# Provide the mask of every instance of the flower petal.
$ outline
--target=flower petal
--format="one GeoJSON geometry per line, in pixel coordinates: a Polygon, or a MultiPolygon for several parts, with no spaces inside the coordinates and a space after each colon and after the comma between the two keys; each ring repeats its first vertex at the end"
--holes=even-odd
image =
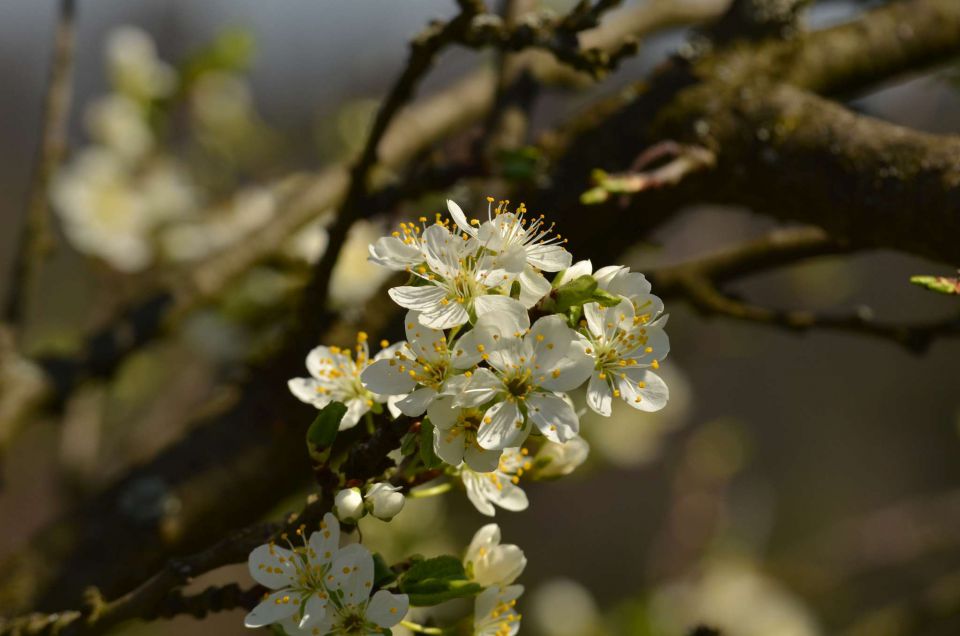
{"type": "Polygon", "coordinates": [[[385,590],[379,590],[371,599],[365,613],[366,619],[382,628],[389,628],[399,623],[405,616],[409,608],[409,599],[407,595],[391,593],[385,590]]]}
{"type": "Polygon", "coordinates": [[[482,448],[494,450],[500,450],[510,447],[520,446],[529,433],[529,427],[525,421],[515,401],[503,401],[494,404],[486,411],[477,435],[477,441],[482,448]]]}
{"type": "Polygon", "coordinates": [[[291,585],[296,581],[297,575],[293,560],[294,556],[290,550],[271,545],[261,545],[252,551],[248,558],[248,568],[251,575],[258,583],[270,589],[280,589],[291,585]]]}
{"type": "Polygon", "coordinates": [[[306,601],[303,605],[304,609],[303,616],[298,626],[299,630],[307,630],[324,623],[328,622],[327,617],[327,604],[328,598],[326,592],[314,592],[306,601]]]}
{"type": "Polygon", "coordinates": [[[311,566],[323,568],[330,564],[334,556],[339,549],[340,533],[339,522],[332,513],[326,513],[320,524],[320,529],[310,534],[308,542],[308,560],[311,566]]]}
{"type": "Polygon", "coordinates": [[[351,544],[341,549],[335,556],[328,580],[343,593],[342,599],[344,604],[350,606],[359,606],[366,602],[369,597],[372,587],[374,572],[373,557],[366,547],[359,544],[351,544]]]}
{"type": "Polygon", "coordinates": [[[408,309],[417,310],[423,312],[434,310],[440,305],[441,300],[446,297],[446,291],[440,287],[429,285],[427,286],[402,286],[394,287],[388,290],[389,296],[399,305],[408,309]]]}
{"type": "Polygon", "coordinates": [[[323,408],[332,400],[328,392],[320,392],[318,389],[326,388],[314,378],[293,378],[288,381],[288,387],[293,395],[303,402],[310,404],[318,408],[323,408]]]}
{"type": "Polygon", "coordinates": [[[519,301],[508,296],[500,295],[485,295],[477,298],[474,302],[474,309],[478,318],[478,323],[489,328],[495,328],[497,333],[504,335],[509,335],[525,331],[530,327],[529,315],[526,307],[519,301]]]}
{"type": "Polygon", "coordinates": [[[415,311],[409,311],[404,322],[407,341],[415,356],[430,363],[435,363],[447,357],[447,349],[445,335],[442,331],[425,326],[420,321],[420,313],[415,311]]]}
{"type": "Polygon", "coordinates": [[[518,278],[520,285],[520,290],[519,301],[527,308],[531,308],[547,294],[551,291],[551,283],[540,273],[528,265],[518,278]]]}
{"type": "Polygon", "coordinates": [[[472,375],[469,381],[455,397],[455,404],[464,407],[474,407],[482,405],[494,398],[499,391],[503,390],[502,382],[493,372],[485,368],[478,368],[472,375]]]}
{"type": "Polygon", "coordinates": [[[410,361],[402,359],[385,359],[376,361],[367,367],[360,375],[361,382],[366,388],[374,393],[382,395],[403,395],[409,393],[416,385],[416,381],[409,375],[412,365],[410,361]]]}
{"type": "Polygon", "coordinates": [[[463,460],[470,469],[480,473],[491,472],[497,469],[501,457],[502,451],[484,449],[475,442],[466,445],[463,454],[463,460]]]}
{"type": "Polygon", "coordinates": [[[616,379],[617,387],[620,392],[620,397],[628,404],[636,409],[647,412],[657,411],[665,407],[669,398],[669,389],[665,382],[656,374],[646,369],[631,369],[616,379]]]}
{"type": "Polygon", "coordinates": [[[571,253],[561,246],[554,244],[551,245],[539,244],[527,246],[526,253],[526,259],[528,263],[544,271],[551,272],[557,272],[570,267],[572,262],[572,257],[571,253]]]}
{"type": "Polygon", "coordinates": [[[467,323],[469,320],[469,315],[463,304],[456,302],[448,302],[445,304],[439,301],[437,305],[432,311],[424,311],[419,318],[421,324],[427,327],[440,330],[447,329],[467,323]]]}
{"type": "Polygon", "coordinates": [[[362,416],[370,410],[370,406],[367,399],[363,398],[354,398],[346,401],[347,411],[341,420],[338,430],[342,431],[354,427],[362,416]]]}
{"type": "Polygon", "coordinates": [[[576,262],[566,269],[560,272],[553,282],[553,287],[558,287],[584,275],[591,275],[593,270],[591,261],[588,259],[576,262]]]}
{"type": "Polygon", "coordinates": [[[414,391],[396,403],[397,406],[402,413],[411,417],[416,417],[424,413],[433,399],[437,396],[436,390],[428,387],[423,387],[414,391]]]}
{"type": "Polygon", "coordinates": [[[257,628],[278,622],[295,614],[299,608],[299,603],[294,593],[290,590],[281,590],[271,594],[257,605],[245,618],[244,625],[249,628],[257,628]]]}
{"type": "Polygon", "coordinates": [[[387,236],[381,238],[368,247],[369,255],[368,260],[377,264],[396,271],[403,271],[408,267],[418,264],[424,260],[418,247],[406,244],[400,238],[387,236]]]}
{"type": "Polygon", "coordinates": [[[525,339],[531,344],[535,361],[543,370],[552,370],[566,356],[576,336],[575,332],[567,326],[565,319],[559,315],[551,315],[540,318],[534,323],[525,339]]]}
{"type": "Polygon", "coordinates": [[[605,417],[609,417],[612,411],[612,391],[606,379],[600,379],[600,371],[595,371],[591,377],[587,389],[586,401],[588,406],[595,412],[605,417]]]}
{"type": "Polygon", "coordinates": [[[595,365],[594,357],[586,353],[588,342],[580,335],[576,340],[571,343],[564,358],[558,362],[550,369],[537,378],[540,386],[550,391],[568,391],[579,387],[589,378],[595,365]]]}
{"type": "Polygon", "coordinates": [[[478,236],[478,229],[472,225],[470,223],[465,214],[457,203],[448,199],[447,204],[448,212],[460,230],[475,238],[478,236]]]}
{"type": "Polygon", "coordinates": [[[579,431],[579,419],[573,408],[562,398],[553,394],[541,393],[531,394],[527,399],[528,417],[549,440],[558,443],[562,443],[576,436],[579,431]]]}

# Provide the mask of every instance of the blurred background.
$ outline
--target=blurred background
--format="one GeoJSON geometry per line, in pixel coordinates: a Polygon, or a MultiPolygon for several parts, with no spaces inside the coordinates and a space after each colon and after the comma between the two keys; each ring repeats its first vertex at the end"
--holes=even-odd
{"type": "MultiPolygon", "coordinates": [[[[582,429],[593,450],[586,466],[558,482],[528,484],[531,507],[522,514],[497,511],[505,542],[519,544],[528,556],[523,633],[544,636],[623,634],[678,636],[700,621],[735,636],[812,636],[830,634],[898,634],[922,610],[932,615],[921,634],[960,634],[960,619],[948,604],[960,590],[959,342],[939,341],[920,357],[896,345],[852,335],[798,334],[698,317],[681,303],[668,304],[672,353],[662,369],[672,392],[670,405],[657,415],[619,409],[610,420],[585,416],[582,429]]],[[[404,64],[407,42],[429,19],[450,17],[454,10],[447,0],[125,0],[81,0],[78,9],[67,158],[49,187],[57,243],[30,296],[26,351],[71,352],[82,336],[163,276],[248,239],[269,225],[281,203],[270,183],[349,158],[360,148],[376,105],[404,64]]],[[[0,496],[0,559],[20,551],[34,532],[184,436],[198,412],[227,398],[249,360],[277,339],[277,319],[326,245],[325,216],[294,234],[280,255],[248,271],[217,302],[188,313],[172,334],[129,357],[110,382],[85,383],[68,401],[62,413],[30,424],[5,441],[0,496]]],[[[6,0],[0,4],[0,271],[9,272],[36,162],[56,10],[53,0],[6,0]]],[[[828,259],[753,278],[737,290],[778,307],[870,312],[892,323],[947,315],[957,302],[904,284],[908,276],[944,268],[888,252],[828,259]]],[[[627,254],[574,254],[600,265],[622,262],[640,270],[683,260],[769,231],[775,223],[738,209],[695,208],[677,217],[627,254]]],[[[364,519],[364,536],[391,558],[461,549],[485,519],[457,493],[415,502],[390,526],[364,519]]],[[[897,81],[855,101],[854,108],[884,119],[936,133],[960,133],[960,97],[953,67],[897,81]]],[[[637,81],[686,41],[689,26],[677,26],[644,39],[640,53],[598,85],[547,89],[535,105],[534,136],[593,100],[637,81]]],[[[365,246],[401,216],[374,218],[355,227],[334,277],[333,300],[349,313],[378,288],[383,276],[365,263],[365,246]]],[[[214,615],[202,622],[188,618],[124,626],[127,634],[243,634],[242,611],[214,615]]],[[[489,56],[456,50],[444,55],[420,92],[428,95],[490,61],[489,56]]],[[[850,21],[871,2],[817,1],[806,16],[812,29],[850,21]]],[[[476,211],[485,193],[459,186],[400,212],[433,215],[447,193],[476,211]]],[[[240,567],[209,577],[222,582],[246,575],[240,567]]],[[[560,12],[572,2],[548,2],[560,12]]]]}

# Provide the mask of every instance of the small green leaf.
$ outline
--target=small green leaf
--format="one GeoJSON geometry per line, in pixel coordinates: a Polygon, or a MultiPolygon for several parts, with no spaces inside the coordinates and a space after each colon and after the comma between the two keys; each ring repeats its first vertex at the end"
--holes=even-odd
{"type": "Polygon", "coordinates": [[[446,555],[416,562],[399,580],[399,591],[408,595],[412,606],[431,606],[455,598],[473,596],[481,592],[483,588],[477,583],[468,579],[463,566],[458,558],[446,555]]]}
{"type": "Polygon", "coordinates": [[[397,579],[397,575],[386,562],[380,553],[373,553],[374,565],[374,586],[378,588],[389,584],[397,579]]]}
{"type": "Polygon", "coordinates": [[[619,296],[610,293],[601,289],[595,289],[588,302],[596,302],[605,307],[610,307],[618,305],[623,299],[619,296]]]}
{"type": "Polygon", "coordinates": [[[960,295],[960,278],[956,278],[940,276],[932,276],[920,275],[910,277],[910,282],[914,284],[939,293],[954,295],[960,295]]]}
{"type": "Polygon", "coordinates": [[[443,462],[435,453],[433,443],[434,427],[426,417],[421,423],[420,436],[420,458],[424,465],[428,469],[433,469],[442,466],[443,462]]]}
{"type": "Polygon", "coordinates": [[[307,431],[306,440],[309,455],[316,464],[324,464],[329,458],[330,450],[339,429],[340,422],[347,410],[346,406],[339,402],[331,402],[321,410],[307,431]]]}
{"type": "Polygon", "coordinates": [[[583,192],[580,196],[580,202],[585,205],[597,205],[606,201],[609,197],[609,192],[603,188],[599,187],[595,187],[583,192]]]}

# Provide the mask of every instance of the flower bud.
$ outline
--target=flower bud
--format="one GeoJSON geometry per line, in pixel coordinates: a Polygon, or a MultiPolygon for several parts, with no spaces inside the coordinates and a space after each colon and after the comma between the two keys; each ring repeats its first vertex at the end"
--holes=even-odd
{"type": "Polygon", "coordinates": [[[484,587],[493,586],[506,586],[511,584],[518,578],[525,568],[527,561],[523,552],[518,546],[511,544],[500,544],[500,530],[498,524],[489,524],[482,527],[475,535],[467,551],[464,561],[469,577],[484,587]]]}
{"type": "Polygon", "coordinates": [[[535,479],[553,479],[568,475],[581,465],[587,459],[590,449],[589,444],[582,437],[575,437],[563,443],[546,442],[537,453],[534,459],[534,467],[531,476],[535,479]]]}
{"type": "Polygon", "coordinates": [[[340,520],[345,522],[354,523],[366,514],[366,510],[364,506],[364,501],[359,488],[354,487],[341,490],[336,494],[334,505],[335,513],[340,520]]]}
{"type": "Polygon", "coordinates": [[[381,482],[373,485],[369,488],[365,497],[367,506],[372,515],[382,520],[386,521],[390,520],[401,511],[405,503],[405,497],[400,491],[400,487],[395,487],[385,482],[381,482]]]}

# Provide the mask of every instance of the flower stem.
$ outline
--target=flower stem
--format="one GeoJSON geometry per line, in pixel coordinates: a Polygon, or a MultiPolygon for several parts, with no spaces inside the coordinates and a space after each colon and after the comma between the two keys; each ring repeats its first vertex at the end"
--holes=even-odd
{"type": "Polygon", "coordinates": [[[452,489],[452,483],[448,481],[428,488],[410,490],[408,497],[410,498],[427,498],[445,493],[452,489]]]}
{"type": "Polygon", "coordinates": [[[372,412],[368,411],[365,415],[365,420],[368,431],[368,433],[372,435],[375,431],[375,425],[372,412]]]}
{"type": "Polygon", "coordinates": [[[445,634],[443,628],[431,627],[427,627],[407,620],[403,620],[399,624],[413,632],[422,634],[439,635],[445,634]]]}

